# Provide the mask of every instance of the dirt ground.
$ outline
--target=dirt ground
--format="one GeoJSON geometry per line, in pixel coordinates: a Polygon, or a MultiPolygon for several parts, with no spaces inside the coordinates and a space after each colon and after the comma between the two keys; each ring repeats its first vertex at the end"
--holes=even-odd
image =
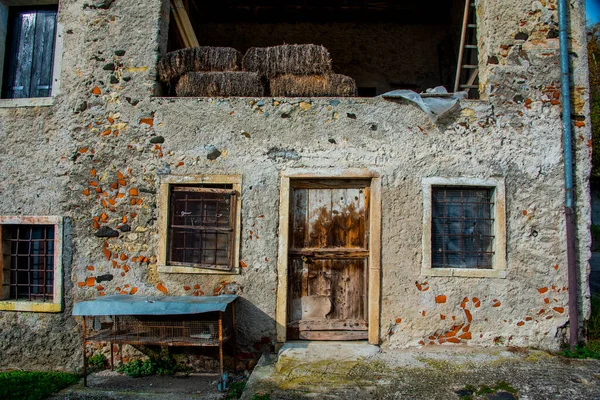
{"type": "MultiPolygon", "coordinates": [[[[180,400],[195,400],[200,399],[213,400],[222,399],[226,396],[217,390],[218,374],[193,374],[177,376],[158,376],[133,378],[108,370],[95,373],[88,376],[88,386],[84,387],[82,382],[63,391],[51,398],[51,400],[133,400],[149,399],[180,400]]],[[[235,376],[231,378],[237,379],[239,377],[235,376]]]]}

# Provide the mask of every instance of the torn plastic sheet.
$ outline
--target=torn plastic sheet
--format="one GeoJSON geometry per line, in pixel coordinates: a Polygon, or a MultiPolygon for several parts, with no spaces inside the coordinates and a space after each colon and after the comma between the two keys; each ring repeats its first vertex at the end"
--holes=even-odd
{"type": "Polygon", "coordinates": [[[433,89],[427,89],[425,93],[420,94],[410,90],[396,90],[385,93],[379,96],[385,98],[403,98],[417,104],[428,116],[430,120],[434,123],[442,116],[453,108],[459,100],[467,98],[467,92],[448,93],[446,89],[442,86],[439,86],[433,89]]]}

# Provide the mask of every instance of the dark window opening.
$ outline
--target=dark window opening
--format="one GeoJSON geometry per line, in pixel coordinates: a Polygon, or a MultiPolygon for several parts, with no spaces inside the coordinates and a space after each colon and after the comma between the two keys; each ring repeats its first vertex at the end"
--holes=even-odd
{"type": "MultiPolygon", "coordinates": [[[[419,92],[442,85],[450,92],[454,90],[463,29],[465,0],[408,0],[404,1],[310,0],[240,0],[224,1],[188,0],[183,2],[200,46],[232,47],[244,54],[250,47],[268,47],[286,44],[318,44],[328,49],[332,59],[333,73],[349,76],[355,80],[359,96],[376,96],[395,89],[409,89],[419,92]]],[[[477,65],[476,40],[476,22],[470,21],[472,26],[467,30],[464,45],[475,46],[467,51],[463,46],[463,64],[477,65]]],[[[172,15],[169,31],[168,51],[174,51],[185,47],[172,15]]],[[[469,81],[471,70],[460,73],[461,86],[469,81]]],[[[476,97],[477,76],[470,83],[472,97],[476,97]]]]}
{"type": "Polygon", "coordinates": [[[467,268],[488,269],[492,268],[494,233],[494,210],[493,196],[494,188],[469,187],[443,186],[432,188],[432,248],[431,255],[433,268],[467,268]]]}
{"type": "Polygon", "coordinates": [[[2,92],[2,98],[22,98],[45,97],[51,96],[52,90],[55,37],[56,36],[57,6],[46,6],[34,8],[10,7],[7,33],[2,92]]]}
{"type": "Polygon", "coordinates": [[[179,185],[173,185],[170,189],[170,202],[167,263],[171,265],[192,266],[225,270],[231,270],[233,261],[234,232],[236,205],[236,193],[231,184],[202,184],[193,186],[179,185]]]}
{"type": "Polygon", "coordinates": [[[9,299],[16,300],[43,301],[53,301],[54,273],[54,248],[55,230],[53,225],[3,225],[2,229],[4,266],[5,273],[8,269],[8,279],[2,284],[9,287],[9,299]]]}

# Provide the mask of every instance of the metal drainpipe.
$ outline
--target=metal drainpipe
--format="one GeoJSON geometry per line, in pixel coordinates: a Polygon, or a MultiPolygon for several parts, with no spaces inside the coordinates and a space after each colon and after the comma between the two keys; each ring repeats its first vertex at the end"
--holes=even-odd
{"type": "Polygon", "coordinates": [[[573,175],[573,155],[572,144],[570,82],[569,53],[568,40],[568,17],[567,12],[568,0],[558,0],[558,7],[561,77],[563,140],[565,192],[565,216],[566,228],[568,281],[570,330],[569,341],[570,347],[573,352],[578,341],[579,320],[578,293],[578,270],[576,262],[574,198],[573,175]]]}

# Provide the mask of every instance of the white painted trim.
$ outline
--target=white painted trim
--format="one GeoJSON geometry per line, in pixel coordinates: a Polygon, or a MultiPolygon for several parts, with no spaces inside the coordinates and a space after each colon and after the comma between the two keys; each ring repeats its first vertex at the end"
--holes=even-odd
{"type": "Polygon", "coordinates": [[[463,277],[478,278],[506,278],[507,274],[506,247],[506,217],[505,182],[503,178],[478,178],[462,177],[452,178],[431,177],[422,179],[423,204],[422,262],[421,276],[463,277]],[[494,189],[494,256],[492,262],[493,269],[439,268],[431,268],[431,231],[432,227],[431,214],[431,186],[462,186],[485,187],[494,189]]]}
{"type": "MultiPolygon", "coordinates": [[[[63,217],[59,216],[0,216],[0,230],[3,225],[16,225],[20,224],[27,225],[54,225],[55,230],[54,249],[54,274],[53,297],[52,302],[23,301],[15,301],[11,300],[5,301],[0,301],[0,311],[20,311],[43,312],[62,312],[63,283],[63,265],[62,260],[63,254],[64,234],[63,217]]],[[[0,267],[3,267],[1,260],[0,267]]]]}
{"type": "Polygon", "coordinates": [[[38,98],[29,98],[7,99],[0,99],[0,108],[30,107],[46,107],[54,105],[55,101],[55,97],[42,97],[38,98]]]}

